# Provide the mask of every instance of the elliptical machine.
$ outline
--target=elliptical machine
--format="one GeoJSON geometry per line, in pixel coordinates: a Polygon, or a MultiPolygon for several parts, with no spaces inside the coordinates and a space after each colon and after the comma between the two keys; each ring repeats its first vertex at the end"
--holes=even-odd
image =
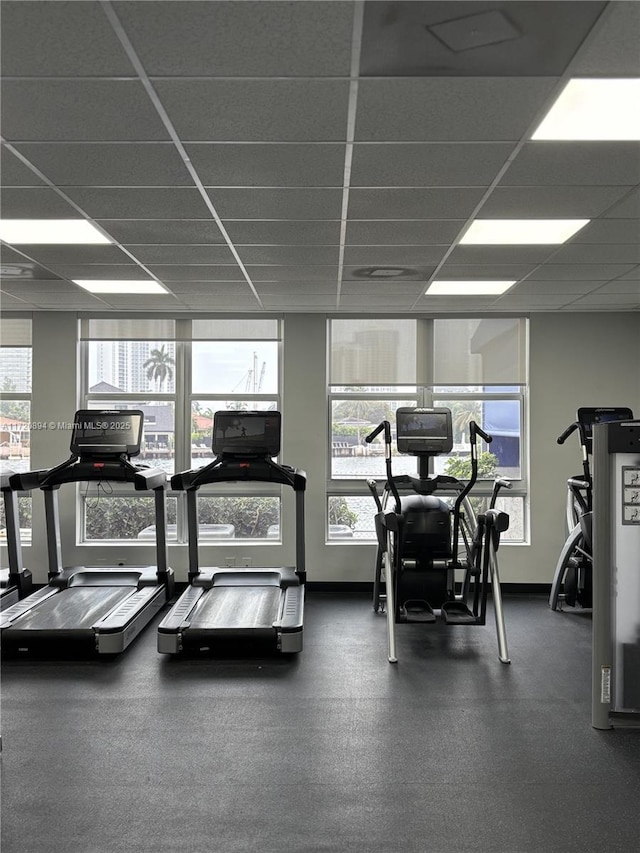
{"type": "Polygon", "coordinates": [[[562,610],[563,603],[575,608],[591,609],[592,605],[592,481],[589,458],[592,453],[593,424],[629,420],[634,419],[630,408],[581,407],[577,411],[576,420],[568,426],[558,438],[557,443],[561,446],[574,432],[578,432],[581,447],[583,472],[567,479],[567,493],[566,514],[567,538],[559,556],[549,598],[549,607],[553,610],[562,610]]]}
{"type": "Polygon", "coordinates": [[[447,625],[485,625],[489,582],[492,586],[500,662],[509,663],[497,559],[500,535],[509,528],[509,515],[494,508],[500,487],[510,488],[510,482],[500,479],[495,480],[490,509],[476,517],[468,497],[477,479],[477,435],[489,443],[493,439],[472,421],[469,426],[471,450],[471,477],[466,484],[453,477],[444,475],[429,476],[429,458],[452,451],[453,437],[451,410],[444,408],[400,407],[396,413],[398,452],[418,456],[418,476],[393,475],[391,460],[391,426],[385,419],[364,441],[370,443],[380,432],[384,432],[386,473],[387,477],[381,497],[374,480],[367,481],[378,510],[375,520],[378,545],[374,578],[373,609],[377,612],[386,607],[389,663],[397,663],[396,624],[407,622],[435,622],[438,616],[447,625]],[[453,508],[437,496],[438,492],[455,496],[453,508]],[[456,593],[456,570],[463,570],[461,593],[456,593]],[[463,545],[461,557],[459,545],[460,537],[463,545]]]}

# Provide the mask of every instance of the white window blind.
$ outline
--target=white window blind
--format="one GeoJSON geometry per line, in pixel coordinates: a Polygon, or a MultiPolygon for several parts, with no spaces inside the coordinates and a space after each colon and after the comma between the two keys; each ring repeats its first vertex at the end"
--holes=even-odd
{"type": "Polygon", "coordinates": [[[526,383],[526,320],[519,318],[466,319],[434,319],[434,360],[433,381],[435,385],[520,385],[526,383]]]}
{"type": "Polygon", "coordinates": [[[31,346],[32,342],[32,322],[30,318],[14,318],[2,317],[0,320],[0,346],[7,347],[14,347],[31,346]]]}
{"type": "Polygon", "coordinates": [[[192,324],[192,340],[279,340],[279,319],[256,319],[248,318],[246,319],[193,319],[192,324]]]}
{"type": "Polygon", "coordinates": [[[335,319],[330,321],[330,385],[385,385],[416,384],[416,321],[409,319],[355,319],[335,319]]]}
{"type": "Polygon", "coordinates": [[[81,339],[86,340],[173,340],[175,336],[175,320],[161,318],[147,319],[99,318],[83,318],[81,322],[81,339]]]}

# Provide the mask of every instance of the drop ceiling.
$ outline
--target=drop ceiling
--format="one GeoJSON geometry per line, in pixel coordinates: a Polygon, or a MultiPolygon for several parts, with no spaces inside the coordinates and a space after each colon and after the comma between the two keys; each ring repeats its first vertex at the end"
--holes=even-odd
{"type": "Polygon", "coordinates": [[[2,0],[2,218],[87,218],[112,240],[112,245],[2,245],[0,297],[3,310],[424,313],[640,310],[640,142],[531,142],[531,134],[571,77],[640,77],[640,2],[275,2],[21,2],[2,0]],[[592,221],[564,245],[458,245],[462,235],[475,218],[586,218],[592,221]],[[424,295],[432,279],[514,279],[518,282],[503,296],[448,297],[424,295]],[[158,279],[168,296],[92,295],[73,283],[73,279],[158,279]],[[385,279],[384,267],[407,273],[385,279]]]}

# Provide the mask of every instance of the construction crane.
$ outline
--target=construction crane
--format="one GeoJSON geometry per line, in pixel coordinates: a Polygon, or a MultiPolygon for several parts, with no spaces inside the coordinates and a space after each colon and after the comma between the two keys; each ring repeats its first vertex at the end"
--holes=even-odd
{"type": "Polygon", "coordinates": [[[261,392],[266,369],[266,361],[263,361],[259,376],[257,372],[257,365],[258,361],[256,351],[253,354],[253,365],[242,377],[232,390],[232,393],[236,391],[244,381],[244,392],[248,394],[252,393],[256,394],[261,392]]]}

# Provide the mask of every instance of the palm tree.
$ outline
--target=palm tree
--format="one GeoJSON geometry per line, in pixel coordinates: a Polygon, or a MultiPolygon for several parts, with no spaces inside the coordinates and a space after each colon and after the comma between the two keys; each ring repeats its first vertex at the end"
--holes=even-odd
{"type": "Polygon", "coordinates": [[[469,421],[474,420],[481,423],[481,404],[477,401],[468,400],[470,401],[456,401],[452,402],[450,407],[452,412],[452,424],[455,436],[464,444],[468,429],[469,421]]]}
{"type": "Polygon", "coordinates": [[[144,362],[143,367],[146,368],[146,375],[149,381],[157,383],[157,391],[161,392],[165,383],[173,379],[173,370],[172,366],[175,362],[171,355],[165,350],[165,346],[163,343],[160,348],[152,349],[148,359],[144,362]]]}

